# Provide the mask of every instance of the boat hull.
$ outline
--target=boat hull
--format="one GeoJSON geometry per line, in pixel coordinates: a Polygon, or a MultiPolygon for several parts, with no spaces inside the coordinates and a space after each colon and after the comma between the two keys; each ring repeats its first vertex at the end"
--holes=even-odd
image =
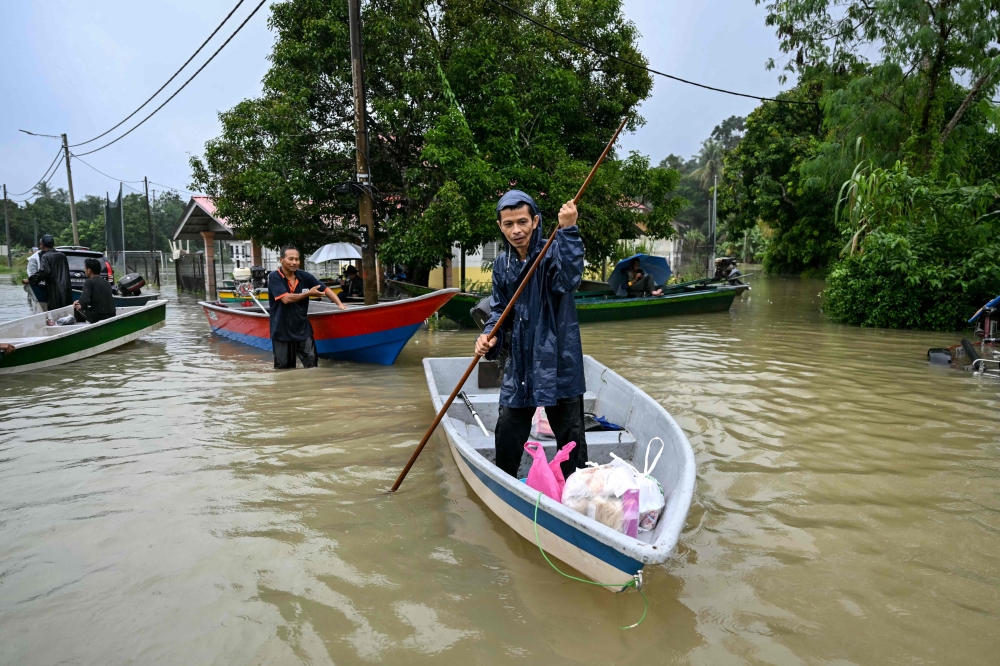
{"type": "MultiPolygon", "coordinates": [[[[309,317],[318,356],[327,359],[391,365],[413,335],[427,318],[457,293],[457,289],[439,291],[421,297],[354,308],[344,311],[337,310],[310,312],[309,317]]],[[[272,351],[269,315],[202,302],[208,322],[214,333],[263,350],[272,351]]]]}
{"type": "MultiPolygon", "coordinates": [[[[657,403],[608,368],[585,355],[584,362],[588,390],[583,399],[593,409],[628,429],[620,433],[588,433],[588,448],[591,459],[599,463],[609,463],[612,451],[642,467],[640,456],[650,438],[661,437],[665,443],[664,455],[652,473],[668,492],[667,503],[654,530],[636,539],[623,535],[539,493],[500,470],[486,456],[493,454],[493,433],[483,436],[464,405],[452,406],[440,422],[456,465],[470,488],[497,517],[530,542],[611,591],[620,591],[633,582],[641,583],[641,571],[645,565],[663,563],[674,551],[692,501],[695,478],[695,462],[689,441],[668,413],[657,403]],[[537,505],[537,542],[535,514],[537,505]]],[[[423,363],[435,410],[439,410],[471,358],[426,358],[423,363]]],[[[480,388],[475,372],[461,388],[475,404],[487,430],[495,429],[499,414],[498,389],[480,388]]],[[[545,444],[554,450],[555,441],[545,444]]]]}
{"type": "MultiPolygon", "coordinates": [[[[712,285],[680,293],[635,298],[607,297],[593,297],[591,292],[580,291],[575,294],[575,302],[579,323],[594,323],[666,316],[673,316],[728,311],[736,297],[749,288],[749,285],[712,285]]],[[[467,293],[458,293],[454,299],[440,309],[441,314],[465,327],[477,327],[469,312],[483,296],[467,293]]],[[[414,295],[422,295],[431,292],[430,288],[394,281],[389,281],[399,290],[414,295]]],[[[603,283],[591,283],[592,288],[603,283]]]]}
{"type": "Polygon", "coordinates": [[[653,317],[672,316],[728,311],[736,297],[748,288],[746,284],[734,287],[723,286],[698,290],[688,293],[633,298],[577,299],[576,304],[577,315],[580,323],[591,323],[628,320],[653,317]]]}
{"type": "MultiPolygon", "coordinates": [[[[165,320],[166,300],[156,300],[144,306],[136,306],[134,310],[120,314],[114,318],[85,326],[69,327],[54,336],[18,344],[17,338],[6,337],[0,332],[0,340],[8,340],[14,343],[17,351],[0,359],[0,375],[32,371],[70,362],[105,352],[133,341],[163,326],[165,320]]],[[[34,317],[59,317],[72,314],[72,305],[34,317]]]]}

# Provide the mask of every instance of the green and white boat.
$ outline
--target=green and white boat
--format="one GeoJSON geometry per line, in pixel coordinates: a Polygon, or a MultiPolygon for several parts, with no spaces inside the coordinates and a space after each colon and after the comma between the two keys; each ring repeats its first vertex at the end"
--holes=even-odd
{"type": "MultiPolygon", "coordinates": [[[[579,323],[595,323],[643,318],[728,311],[736,298],[751,287],[742,283],[733,284],[725,280],[701,279],[688,282],[664,286],[662,295],[655,296],[631,297],[617,296],[606,282],[584,281],[574,296],[579,323]]],[[[439,309],[440,314],[466,327],[476,327],[469,312],[485,294],[463,292],[458,294],[439,309]]],[[[432,288],[389,280],[390,284],[400,291],[416,296],[432,292],[432,288]]]]}
{"type": "Polygon", "coordinates": [[[73,314],[73,305],[0,324],[0,343],[14,344],[15,352],[0,356],[0,375],[31,371],[62,364],[88,357],[122,346],[164,326],[167,301],[163,300],[154,300],[143,306],[123,307],[116,308],[117,316],[94,324],[81,323],[47,326],[46,319],[55,320],[73,314]]]}

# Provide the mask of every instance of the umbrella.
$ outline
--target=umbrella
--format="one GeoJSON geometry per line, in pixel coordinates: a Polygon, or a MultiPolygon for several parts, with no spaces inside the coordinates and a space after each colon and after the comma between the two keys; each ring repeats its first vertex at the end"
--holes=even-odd
{"type": "Polygon", "coordinates": [[[664,285],[671,276],[671,268],[664,257],[641,254],[636,254],[618,262],[608,279],[608,283],[611,289],[617,294],[624,291],[627,281],[625,274],[633,259],[639,259],[641,269],[647,274],[651,275],[657,286],[664,285]]]}
{"type": "Polygon", "coordinates": [[[330,261],[343,260],[362,259],[361,248],[357,245],[349,243],[338,242],[325,245],[321,247],[306,260],[310,263],[318,264],[330,261]]]}

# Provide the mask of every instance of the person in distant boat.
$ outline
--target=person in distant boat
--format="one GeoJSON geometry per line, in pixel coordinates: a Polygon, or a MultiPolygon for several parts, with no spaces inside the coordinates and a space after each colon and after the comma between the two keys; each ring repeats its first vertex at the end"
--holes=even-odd
{"type": "Polygon", "coordinates": [[[561,467],[565,476],[584,466],[588,459],[585,437],[583,395],[586,389],[580,334],[573,293],[580,284],[584,267],[584,249],[577,223],[578,212],[572,200],[563,205],[558,214],[558,230],[551,247],[493,340],[487,339],[520,284],[522,277],[539,254],[544,244],[541,214],[534,200],[523,191],[513,190],[503,195],[496,206],[498,223],[506,248],[495,260],[492,275],[491,315],[475,345],[476,353],[494,361],[509,346],[499,398],[499,417],[495,433],[496,466],[508,474],[516,477],[530,431],[532,418],[538,406],[544,407],[559,449],[571,441],[577,444],[561,467]]]}
{"type": "Polygon", "coordinates": [[[268,278],[268,291],[270,306],[270,334],[274,358],[274,368],[279,369],[295,369],[297,356],[304,368],[315,367],[318,361],[311,324],[308,319],[309,297],[324,294],[342,310],[348,309],[333,292],[310,273],[300,270],[300,252],[293,246],[285,246],[280,250],[279,269],[271,272],[268,278]]]}
{"type": "Polygon", "coordinates": [[[658,295],[662,295],[662,290],[656,288],[653,277],[645,272],[641,267],[639,258],[633,258],[629,266],[625,271],[627,282],[626,290],[629,296],[658,295]]]}
{"type": "Polygon", "coordinates": [[[364,283],[355,266],[349,265],[346,270],[345,278],[342,281],[342,290],[341,294],[345,296],[364,297],[364,283]]]}
{"type": "MultiPolygon", "coordinates": [[[[21,283],[29,286],[42,311],[47,310],[47,292],[44,283],[36,284],[38,285],[30,284],[28,279],[24,278],[21,283]]],[[[34,253],[29,257],[27,265],[27,273],[29,277],[37,273],[40,266],[40,261],[43,250],[40,248],[34,248],[34,253]]]]}
{"type": "Polygon", "coordinates": [[[116,313],[111,285],[101,274],[102,266],[99,260],[95,258],[87,258],[84,263],[86,279],[83,285],[81,296],[74,306],[76,320],[80,322],[95,323],[114,317],[116,313]]]}
{"type": "Polygon", "coordinates": [[[40,258],[38,270],[28,278],[29,284],[38,285],[44,282],[47,293],[47,306],[50,311],[73,304],[68,262],[64,254],[55,250],[55,242],[51,235],[46,234],[39,240],[43,253],[40,258]]]}

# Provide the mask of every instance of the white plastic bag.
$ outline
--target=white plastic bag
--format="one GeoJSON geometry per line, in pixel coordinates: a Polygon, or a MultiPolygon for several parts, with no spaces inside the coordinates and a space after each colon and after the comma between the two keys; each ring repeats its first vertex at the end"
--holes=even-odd
{"type": "Polygon", "coordinates": [[[546,413],[544,407],[537,407],[532,419],[532,427],[530,433],[531,437],[535,439],[553,439],[554,436],[546,413]]]}
{"type": "Polygon", "coordinates": [[[663,440],[655,436],[647,445],[644,462],[644,468],[641,473],[631,465],[612,453],[614,460],[629,468],[634,474],[634,478],[639,490],[639,532],[645,532],[654,529],[665,504],[665,495],[663,487],[657,479],[651,475],[663,452],[665,447],[663,440]],[[650,465],[649,458],[649,453],[652,441],[660,440],[661,447],[650,465]]]}
{"type": "Polygon", "coordinates": [[[627,464],[619,460],[606,465],[585,467],[576,471],[566,480],[561,503],[619,532],[624,532],[630,523],[629,516],[625,516],[624,495],[630,490],[637,490],[634,472],[627,464]]]}

